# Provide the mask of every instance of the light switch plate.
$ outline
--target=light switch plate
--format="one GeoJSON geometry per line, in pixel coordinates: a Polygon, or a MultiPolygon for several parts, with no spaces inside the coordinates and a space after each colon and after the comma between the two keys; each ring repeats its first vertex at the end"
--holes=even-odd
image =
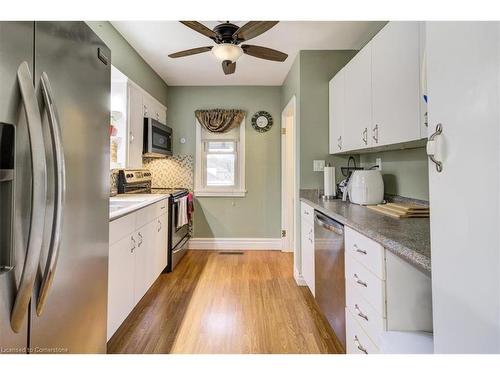
{"type": "Polygon", "coordinates": [[[376,158],[376,165],[378,165],[378,170],[382,171],[382,159],[380,158],[376,158]]]}
{"type": "Polygon", "coordinates": [[[313,163],[313,171],[318,172],[323,172],[324,170],[325,164],[325,160],[314,160],[313,163]]]}

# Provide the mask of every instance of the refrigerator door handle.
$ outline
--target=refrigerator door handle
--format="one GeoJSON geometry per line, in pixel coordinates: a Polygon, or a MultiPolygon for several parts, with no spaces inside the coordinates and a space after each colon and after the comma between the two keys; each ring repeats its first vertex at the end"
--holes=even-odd
{"type": "Polygon", "coordinates": [[[36,309],[38,317],[42,314],[56,269],[61,240],[66,188],[66,174],[64,152],[57,110],[48,76],[44,71],[41,76],[41,83],[42,95],[48,115],[48,121],[50,130],[52,146],[52,150],[54,157],[55,170],[54,183],[55,187],[54,192],[54,211],[51,232],[51,236],[47,261],[37,300],[36,309]]]}
{"type": "Polygon", "coordinates": [[[45,150],[43,138],[41,117],[31,74],[27,62],[21,62],[17,72],[17,77],[25,112],[31,149],[32,187],[30,223],[26,254],[20,282],[11,315],[11,326],[14,332],[19,332],[23,324],[32,294],[41,252],[46,205],[47,176],[45,150]]]}

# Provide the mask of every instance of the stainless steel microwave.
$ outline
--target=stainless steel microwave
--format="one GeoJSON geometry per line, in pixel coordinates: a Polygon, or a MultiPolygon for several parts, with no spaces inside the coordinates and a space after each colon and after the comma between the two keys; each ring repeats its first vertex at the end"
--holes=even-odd
{"type": "Polygon", "coordinates": [[[173,154],[172,149],[173,144],[172,129],[152,118],[144,118],[143,148],[143,155],[151,157],[161,157],[173,154]]]}

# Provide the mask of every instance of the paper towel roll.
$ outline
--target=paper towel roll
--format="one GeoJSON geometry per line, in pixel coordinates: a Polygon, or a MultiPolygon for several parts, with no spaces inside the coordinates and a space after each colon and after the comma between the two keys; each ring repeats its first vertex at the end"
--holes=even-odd
{"type": "Polygon", "coordinates": [[[336,194],[335,170],[335,167],[331,167],[327,166],[328,167],[324,167],[324,195],[327,196],[335,196],[336,194]]]}

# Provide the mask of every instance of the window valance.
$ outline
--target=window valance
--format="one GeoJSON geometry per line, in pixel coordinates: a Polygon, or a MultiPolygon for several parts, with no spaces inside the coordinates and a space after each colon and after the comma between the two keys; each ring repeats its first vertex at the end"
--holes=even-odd
{"type": "Polygon", "coordinates": [[[202,127],[210,132],[219,133],[224,133],[240,125],[241,122],[246,115],[246,111],[235,109],[231,109],[227,110],[223,109],[212,109],[208,110],[196,110],[195,115],[198,121],[202,127]]]}

